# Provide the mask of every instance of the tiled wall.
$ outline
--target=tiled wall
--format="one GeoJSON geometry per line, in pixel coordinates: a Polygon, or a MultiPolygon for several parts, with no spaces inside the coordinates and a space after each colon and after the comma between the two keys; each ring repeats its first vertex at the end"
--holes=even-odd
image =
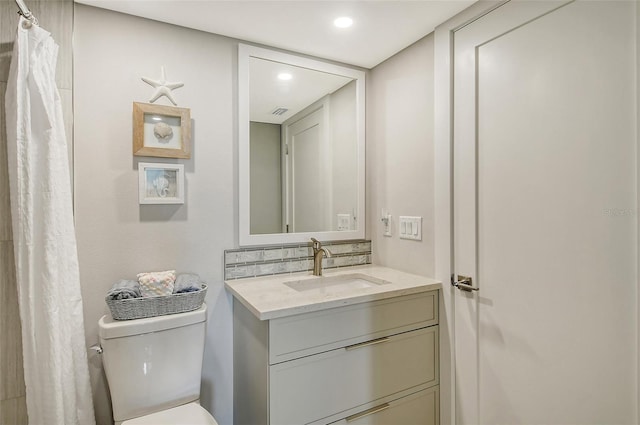
{"type": "MultiPolygon", "coordinates": [[[[18,21],[17,7],[14,1],[0,0],[0,425],[24,425],[28,424],[25,399],[25,388],[23,375],[21,333],[18,305],[14,262],[7,163],[5,113],[4,109],[6,86],[12,54],[14,37],[18,21]]],[[[42,28],[50,32],[60,47],[57,65],[57,82],[62,100],[69,144],[71,148],[72,101],[72,52],[73,4],[72,0],[28,0],[27,4],[38,19],[42,28]]]]}
{"type": "MultiPolygon", "coordinates": [[[[225,250],[224,262],[225,266],[225,280],[236,279],[268,275],[293,273],[313,270],[313,253],[310,242],[306,244],[289,244],[261,247],[250,247],[238,249],[225,250]]],[[[326,242],[321,245],[326,248],[332,253],[332,258],[323,258],[323,268],[327,269],[367,264],[371,264],[371,241],[363,240],[351,240],[349,241],[326,242]]]]}

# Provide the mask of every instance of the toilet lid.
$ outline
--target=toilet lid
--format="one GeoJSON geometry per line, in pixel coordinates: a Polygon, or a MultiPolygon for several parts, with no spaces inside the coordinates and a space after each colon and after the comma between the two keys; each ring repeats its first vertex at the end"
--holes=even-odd
{"type": "Polygon", "coordinates": [[[124,421],[121,425],[218,425],[214,418],[202,407],[196,403],[189,403],[184,405],[154,413],[152,414],[124,421]]]}

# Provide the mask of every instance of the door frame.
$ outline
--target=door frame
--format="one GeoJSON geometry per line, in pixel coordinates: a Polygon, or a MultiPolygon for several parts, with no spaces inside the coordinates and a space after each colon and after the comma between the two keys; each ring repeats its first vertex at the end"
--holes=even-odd
{"type": "MultiPolygon", "coordinates": [[[[435,209],[434,224],[435,252],[435,278],[443,282],[439,304],[440,318],[440,415],[442,424],[456,424],[456,394],[455,345],[455,320],[454,287],[449,284],[453,268],[453,93],[453,32],[471,23],[506,3],[518,0],[481,0],[437,27],[434,32],[434,108],[435,112],[434,141],[435,203],[439,207],[435,209]]],[[[636,119],[637,137],[640,137],[640,6],[636,6],[636,119]]],[[[636,389],[640,389],[640,336],[637,341],[636,389]]],[[[640,171],[636,176],[638,183],[638,203],[636,211],[640,211],[640,171]]],[[[636,417],[640,418],[640,391],[636,391],[638,412],[636,417]]],[[[637,142],[637,164],[640,164],[640,143],[637,142]]],[[[637,329],[640,329],[640,311],[636,312],[637,329]]],[[[637,291],[636,309],[640,304],[640,288],[637,291]]],[[[637,260],[640,265],[640,249],[637,260]]]]}

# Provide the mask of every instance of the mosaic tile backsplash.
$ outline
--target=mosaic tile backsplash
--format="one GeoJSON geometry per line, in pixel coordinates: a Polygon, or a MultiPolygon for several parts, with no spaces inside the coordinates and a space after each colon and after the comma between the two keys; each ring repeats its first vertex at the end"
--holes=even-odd
{"type": "MultiPolygon", "coordinates": [[[[298,272],[309,271],[313,269],[313,251],[309,242],[305,244],[287,244],[262,247],[250,247],[237,249],[225,250],[224,254],[225,274],[225,280],[280,274],[286,274],[298,272]]],[[[323,258],[323,269],[328,269],[367,264],[371,264],[371,240],[350,240],[348,241],[322,242],[322,246],[328,249],[332,254],[332,258],[323,258]]]]}

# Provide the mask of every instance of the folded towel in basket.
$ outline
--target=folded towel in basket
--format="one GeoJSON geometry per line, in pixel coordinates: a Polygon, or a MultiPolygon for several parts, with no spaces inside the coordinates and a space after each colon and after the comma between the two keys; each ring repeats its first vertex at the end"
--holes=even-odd
{"type": "Polygon", "coordinates": [[[140,285],[137,281],[131,280],[120,280],[114,284],[107,294],[107,298],[113,300],[120,300],[124,299],[137,298],[141,297],[140,285]]]}
{"type": "Polygon", "coordinates": [[[175,280],[175,270],[169,270],[169,271],[141,273],[137,274],[139,284],[142,297],[150,297],[171,295],[173,292],[175,280]]]}
{"type": "Polygon", "coordinates": [[[190,273],[184,273],[177,275],[176,280],[174,286],[174,293],[179,293],[194,292],[202,289],[202,284],[199,275],[190,273]]]}

